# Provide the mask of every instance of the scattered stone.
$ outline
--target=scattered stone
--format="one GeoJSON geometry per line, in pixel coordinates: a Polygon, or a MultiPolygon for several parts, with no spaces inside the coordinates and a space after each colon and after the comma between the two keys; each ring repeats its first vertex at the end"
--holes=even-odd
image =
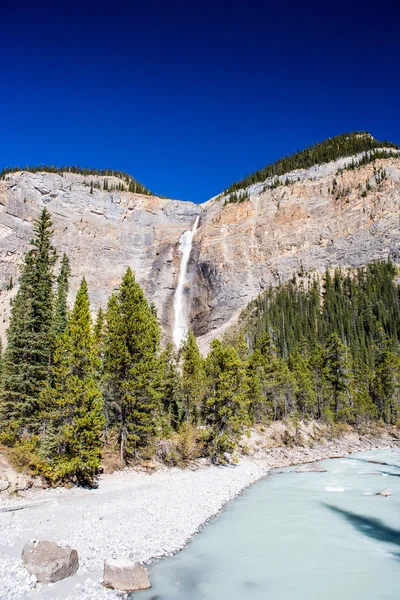
{"type": "Polygon", "coordinates": [[[69,547],[62,547],[53,542],[45,541],[35,541],[26,543],[22,552],[22,559],[25,566],[29,573],[37,578],[37,581],[45,583],[52,583],[73,575],[78,569],[79,565],[78,554],[76,550],[69,547]]]}
{"type": "Polygon", "coordinates": [[[105,560],[104,565],[103,586],[109,588],[121,591],[130,592],[147,589],[151,587],[146,567],[140,563],[136,563],[127,559],[119,558],[117,559],[105,560]]]}
{"type": "Polygon", "coordinates": [[[6,491],[9,487],[9,482],[5,480],[0,480],[0,492],[6,491]]]}
{"type": "Polygon", "coordinates": [[[304,464],[306,465],[302,465],[295,470],[296,473],[318,472],[320,473],[325,472],[327,472],[327,470],[323,468],[320,464],[304,464]]]}
{"type": "Polygon", "coordinates": [[[392,492],[390,488],[385,488],[385,489],[376,494],[377,495],[387,497],[392,495],[392,492]]]}

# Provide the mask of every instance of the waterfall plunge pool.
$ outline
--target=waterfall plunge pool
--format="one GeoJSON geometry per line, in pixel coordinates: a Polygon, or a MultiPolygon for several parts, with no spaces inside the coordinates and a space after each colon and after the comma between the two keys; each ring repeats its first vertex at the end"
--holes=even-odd
{"type": "Polygon", "coordinates": [[[387,600],[400,600],[400,450],[378,450],[351,455],[342,459],[329,459],[319,463],[328,471],[324,473],[295,473],[293,467],[274,473],[250,487],[213,520],[176,556],[163,559],[149,567],[152,589],[130,595],[136,600],[387,600]],[[376,496],[383,488],[391,488],[391,497],[376,496]],[[372,460],[388,463],[384,465],[367,462],[372,460]]]}

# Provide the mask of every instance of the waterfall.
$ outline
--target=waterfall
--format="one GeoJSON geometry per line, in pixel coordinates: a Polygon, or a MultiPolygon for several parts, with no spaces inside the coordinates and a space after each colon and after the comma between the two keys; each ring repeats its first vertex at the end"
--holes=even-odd
{"type": "Polygon", "coordinates": [[[181,343],[187,334],[188,328],[188,308],[185,299],[185,293],[184,289],[187,282],[187,267],[192,247],[192,241],[198,225],[199,217],[197,216],[192,229],[186,231],[181,235],[179,243],[179,249],[181,253],[181,260],[178,283],[175,293],[174,300],[174,315],[173,340],[176,347],[179,348],[181,343]]]}

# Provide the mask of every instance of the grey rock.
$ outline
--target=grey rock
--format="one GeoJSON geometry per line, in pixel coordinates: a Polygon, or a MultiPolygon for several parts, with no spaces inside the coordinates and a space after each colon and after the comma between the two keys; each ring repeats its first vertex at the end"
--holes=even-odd
{"type": "Polygon", "coordinates": [[[392,492],[390,488],[385,488],[385,489],[376,494],[376,495],[381,496],[387,497],[392,495],[392,492]]]}
{"type": "MultiPolygon", "coordinates": [[[[338,170],[349,158],[287,175],[293,184],[263,191],[263,183],[249,187],[250,199],[246,202],[224,206],[224,197],[216,197],[201,205],[125,192],[111,193],[95,188],[90,195],[90,182],[102,184],[102,178],[72,174],[36,173],[21,172],[7,175],[0,183],[0,256],[0,335],[4,335],[8,322],[10,300],[17,290],[6,290],[11,277],[17,282],[21,261],[31,235],[32,223],[45,204],[52,215],[55,233],[54,242],[60,253],[67,252],[71,261],[72,273],[70,302],[72,302],[82,276],[87,278],[93,311],[106,306],[108,297],[119,285],[126,268],[130,266],[149,300],[155,303],[161,324],[168,340],[173,322],[173,299],[180,267],[179,240],[183,232],[192,227],[197,215],[200,219],[188,266],[188,284],[185,290],[191,325],[202,350],[206,351],[212,338],[223,334],[236,323],[242,310],[264,289],[289,279],[301,270],[320,272],[336,267],[360,267],[373,260],[390,256],[395,263],[400,263],[400,202],[400,158],[380,160],[387,173],[387,178],[362,198],[361,189],[373,175],[373,164],[368,164],[354,171],[344,171],[340,178],[347,195],[338,199],[331,193],[332,180],[338,170]]],[[[118,185],[119,179],[107,178],[110,184],[118,185]]]]}
{"type": "Polygon", "coordinates": [[[146,567],[140,563],[136,563],[123,558],[105,560],[104,565],[103,586],[109,588],[127,592],[130,592],[147,589],[151,587],[146,567]]]}
{"type": "Polygon", "coordinates": [[[9,482],[5,480],[0,480],[0,492],[6,491],[9,487],[9,482]]]}
{"type": "Polygon", "coordinates": [[[302,465],[295,470],[296,473],[302,473],[319,472],[317,473],[328,472],[319,464],[304,464],[306,465],[302,465]]]}
{"type": "Polygon", "coordinates": [[[48,583],[52,583],[73,575],[78,569],[79,565],[78,554],[76,550],[68,547],[59,547],[56,543],[47,541],[35,541],[26,543],[23,549],[22,556],[23,563],[30,574],[35,576],[39,582],[48,583]]]}

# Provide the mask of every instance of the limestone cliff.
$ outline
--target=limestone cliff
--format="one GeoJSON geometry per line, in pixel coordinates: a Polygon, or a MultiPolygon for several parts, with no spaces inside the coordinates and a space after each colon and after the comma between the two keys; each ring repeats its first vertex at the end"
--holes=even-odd
{"type": "Polygon", "coordinates": [[[17,279],[19,267],[31,233],[32,221],[46,205],[54,219],[55,243],[60,252],[66,251],[70,257],[73,272],[71,300],[83,275],[87,278],[94,308],[105,306],[110,292],[117,287],[127,265],[131,266],[149,299],[155,302],[164,331],[169,338],[173,321],[173,297],[180,267],[179,242],[181,234],[192,226],[198,214],[200,219],[189,263],[187,293],[190,304],[190,323],[204,348],[235,319],[243,308],[267,286],[287,279],[300,270],[319,270],[338,265],[353,267],[390,255],[394,261],[400,262],[400,157],[378,160],[354,170],[338,171],[351,160],[344,159],[304,171],[292,172],[286,184],[271,190],[259,183],[247,189],[251,198],[242,203],[224,205],[224,197],[213,199],[202,205],[119,191],[109,192],[90,187],[90,181],[102,184],[101,177],[64,174],[20,172],[8,175],[0,184],[0,305],[3,333],[7,323],[10,297],[15,290],[6,290],[11,278],[17,279]]]}

